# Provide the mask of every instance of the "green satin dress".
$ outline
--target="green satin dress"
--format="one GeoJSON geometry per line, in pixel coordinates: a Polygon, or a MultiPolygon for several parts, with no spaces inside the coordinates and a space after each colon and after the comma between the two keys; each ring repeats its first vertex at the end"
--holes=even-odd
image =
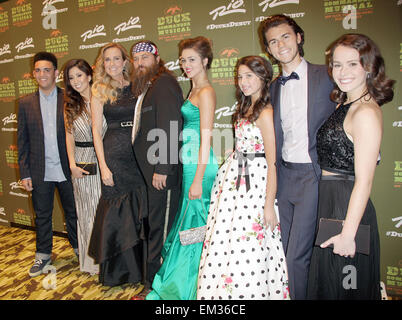
{"type": "Polygon", "coordinates": [[[179,237],[179,231],[201,226],[206,224],[206,220],[205,216],[208,212],[212,187],[218,170],[218,164],[211,147],[209,156],[209,160],[204,173],[202,185],[202,199],[191,200],[186,211],[189,189],[193,181],[197,168],[200,143],[200,118],[199,109],[186,99],[181,109],[184,120],[183,137],[183,145],[181,150],[181,154],[183,165],[183,174],[182,193],[180,201],[179,210],[176,215],[174,222],[165,242],[162,252],[163,263],[160,269],[155,276],[152,286],[153,290],[147,295],[146,300],[196,300],[198,271],[203,244],[202,242],[185,246],[181,245],[179,237]]]}

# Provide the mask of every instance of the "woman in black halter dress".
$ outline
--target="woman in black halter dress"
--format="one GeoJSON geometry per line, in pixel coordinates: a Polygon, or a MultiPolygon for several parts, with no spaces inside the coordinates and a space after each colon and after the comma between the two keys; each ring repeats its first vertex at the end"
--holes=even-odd
{"type": "Polygon", "coordinates": [[[102,191],[97,210],[88,253],[100,264],[99,280],[103,285],[112,286],[128,283],[138,284],[142,279],[142,249],[141,245],[143,237],[142,218],[147,211],[145,182],[144,182],[134,155],[131,144],[132,123],[136,98],[131,94],[130,76],[129,72],[131,68],[130,60],[124,48],[118,44],[112,43],[103,47],[97,61],[95,71],[95,80],[92,90],[93,94],[92,101],[93,133],[94,143],[102,179],[102,191]],[[108,128],[102,141],[100,133],[102,115],[106,118],[108,128]]]}
{"type": "Polygon", "coordinates": [[[339,38],[331,48],[329,71],[337,86],[330,97],[339,104],[335,111],[317,132],[317,151],[322,173],[319,189],[318,222],[323,218],[344,220],[341,233],[330,238],[314,248],[310,266],[308,289],[308,299],[380,299],[380,247],[378,229],[375,209],[369,197],[379,154],[382,135],[382,112],[380,106],[393,98],[393,81],[386,78],[384,71],[384,62],[377,47],[368,37],[358,34],[348,34],[339,38]],[[368,255],[356,251],[355,237],[359,224],[370,225],[370,251],[368,255]]]}

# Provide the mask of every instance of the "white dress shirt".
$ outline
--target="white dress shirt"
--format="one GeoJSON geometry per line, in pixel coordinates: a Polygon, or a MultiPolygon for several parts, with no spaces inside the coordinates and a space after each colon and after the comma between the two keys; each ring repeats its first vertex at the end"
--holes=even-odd
{"type": "MultiPolygon", "coordinates": [[[[294,72],[298,73],[299,80],[293,79],[289,80],[281,87],[280,106],[280,114],[281,122],[284,138],[282,149],[282,159],[288,162],[299,163],[311,163],[311,159],[308,152],[308,140],[307,107],[308,84],[307,73],[307,63],[303,58],[301,62],[294,72]]],[[[283,70],[283,76],[287,76],[289,75],[283,70]]]]}

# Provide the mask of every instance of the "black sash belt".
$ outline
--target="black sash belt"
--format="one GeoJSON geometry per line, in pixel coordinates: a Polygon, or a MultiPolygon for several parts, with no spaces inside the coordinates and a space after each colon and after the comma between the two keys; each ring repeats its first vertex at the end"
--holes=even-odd
{"type": "Polygon", "coordinates": [[[87,142],[75,141],[75,146],[85,148],[90,147],[94,147],[93,142],[91,141],[87,142]]]}
{"type": "Polygon", "coordinates": [[[321,176],[321,180],[345,180],[354,181],[355,179],[355,177],[351,175],[341,174],[338,174],[334,175],[323,175],[321,176]]]}
{"type": "Polygon", "coordinates": [[[321,180],[345,180],[354,181],[355,179],[354,172],[340,169],[333,168],[321,167],[321,169],[322,169],[335,174],[336,175],[328,175],[324,176],[324,175],[321,176],[321,180]]]}
{"type": "Polygon", "coordinates": [[[244,169],[244,176],[246,184],[246,192],[248,192],[250,188],[250,180],[248,166],[248,160],[252,161],[257,157],[265,157],[265,153],[242,153],[238,151],[236,151],[236,155],[238,159],[238,176],[236,185],[236,189],[239,190],[240,185],[240,181],[243,175],[243,167],[244,169]]]}

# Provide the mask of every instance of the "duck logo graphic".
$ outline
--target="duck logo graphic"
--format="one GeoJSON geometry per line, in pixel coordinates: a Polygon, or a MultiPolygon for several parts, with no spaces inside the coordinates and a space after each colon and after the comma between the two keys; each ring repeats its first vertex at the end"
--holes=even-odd
{"type": "Polygon", "coordinates": [[[173,5],[163,11],[164,16],[157,17],[157,28],[158,32],[159,40],[172,41],[179,41],[186,37],[191,36],[191,23],[190,12],[184,12],[183,8],[177,5],[173,5]]]}
{"type": "Polygon", "coordinates": [[[11,8],[12,21],[14,26],[21,27],[25,26],[32,22],[32,5],[31,3],[24,0],[17,0],[16,2],[16,6],[11,8]]]}
{"type": "Polygon", "coordinates": [[[36,91],[37,89],[37,84],[35,80],[33,78],[31,73],[26,72],[22,74],[22,75],[18,81],[18,92],[19,96],[23,96],[24,95],[29,94],[36,91]]]}
{"type": "Polygon", "coordinates": [[[52,37],[56,37],[61,35],[62,34],[60,30],[54,30],[56,31],[52,31],[50,35],[52,37]]]}
{"type": "Polygon", "coordinates": [[[234,71],[240,52],[238,48],[228,47],[221,50],[218,58],[214,59],[211,66],[211,74],[213,83],[217,83],[221,85],[234,85],[234,71]]]}
{"type": "Polygon", "coordinates": [[[222,56],[226,56],[226,57],[230,58],[231,56],[236,54],[237,55],[239,54],[239,50],[234,48],[227,48],[229,49],[224,49],[221,53],[220,55],[222,56]]]}
{"type": "Polygon", "coordinates": [[[166,14],[169,15],[176,15],[174,14],[182,12],[182,10],[179,6],[175,5],[177,6],[171,7],[170,8],[166,10],[166,14]]]}
{"type": "Polygon", "coordinates": [[[45,38],[45,45],[46,51],[51,52],[55,54],[57,58],[61,58],[68,54],[69,48],[69,41],[68,36],[67,34],[63,34],[61,30],[57,29],[52,31],[51,30],[49,38],[45,38]]]}
{"type": "Polygon", "coordinates": [[[10,145],[8,149],[9,150],[5,150],[5,157],[7,165],[10,168],[18,168],[18,153],[17,146],[15,145],[10,145]]]}
{"type": "Polygon", "coordinates": [[[25,211],[24,209],[19,208],[14,212],[13,213],[13,218],[14,222],[20,224],[30,226],[32,225],[31,218],[25,211]]]}

